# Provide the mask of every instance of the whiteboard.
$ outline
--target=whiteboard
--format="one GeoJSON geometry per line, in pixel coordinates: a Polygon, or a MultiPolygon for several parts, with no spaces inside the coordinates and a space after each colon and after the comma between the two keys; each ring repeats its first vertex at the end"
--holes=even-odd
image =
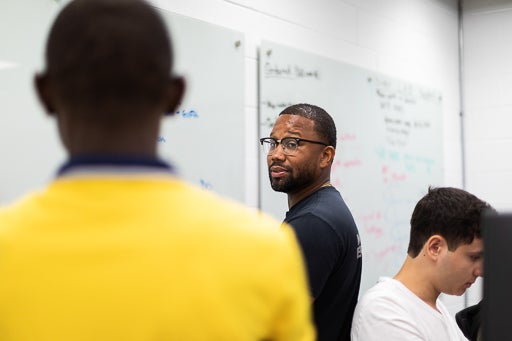
{"type": "MultiPolygon", "coordinates": [[[[443,181],[442,96],[439,91],[397,79],[375,72],[267,41],[261,43],[259,63],[260,123],[260,137],[269,136],[272,127],[281,110],[292,104],[309,103],[322,107],[334,118],[337,128],[337,148],[330,181],[341,193],[352,212],[361,236],[363,252],[363,269],[361,293],[376,283],[380,275],[392,276],[397,272],[405,258],[409,237],[409,221],[416,202],[426,193],[429,185],[441,186],[443,181]]],[[[286,194],[274,192],[270,187],[265,154],[260,152],[260,175],[261,209],[282,220],[288,208],[286,194]]]]}
{"type": "Polygon", "coordinates": [[[245,116],[244,111],[245,90],[244,37],[242,33],[162,10],[160,11],[169,27],[175,48],[175,73],[185,76],[187,85],[185,97],[174,116],[164,119],[158,143],[160,156],[176,165],[181,177],[191,182],[241,202],[245,201],[245,116]]]}
{"type": "MultiPolygon", "coordinates": [[[[159,11],[170,29],[175,48],[176,72],[185,76],[187,83],[186,96],[174,116],[165,118],[157,141],[159,156],[176,166],[179,176],[195,184],[240,201],[244,200],[245,179],[244,166],[244,95],[245,79],[243,34],[165,11],[159,11]]],[[[51,0],[30,0],[30,4],[14,0],[1,0],[0,13],[5,14],[0,22],[0,141],[0,154],[2,161],[0,168],[0,204],[5,204],[36,188],[41,188],[53,178],[57,169],[66,157],[58,137],[55,121],[44,113],[35,95],[32,82],[35,72],[42,70],[44,45],[51,23],[62,6],[51,0]]]]}
{"type": "Polygon", "coordinates": [[[51,179],[60,163],[64,161],[64,152],[59,140],[56,127],[53,120],[45,114],[36,97],[33,85],[33,78],[36,72],[42,70],[44,45],[49,27],[59,8],[55,1],[31,1],[1,0],[0,5],[2,16],[0,23],[0,98],[0,205],[8,202],[33,189],[41,187],[51,179]]]}

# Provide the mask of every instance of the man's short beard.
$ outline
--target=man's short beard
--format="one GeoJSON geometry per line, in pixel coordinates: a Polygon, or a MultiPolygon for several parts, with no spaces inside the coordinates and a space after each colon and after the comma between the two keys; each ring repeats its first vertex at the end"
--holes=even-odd
{"type": "Polygon", "coordinates": [[[278,192],[287,193],[287,194],[299,191],[304,188],[311,184],[314,180],[314,175],[308,172],[306,173],[300,173],[298,177],[293,177],[292,173],[290,172],[288,177],[284,178],[277,179],[273,179],[269,170],[269,177],[271,186],[274,191],[278,192]]]}
{"type": "Polygon", "coordinates": [[[271,175],[269,175],[270,181],[271,186],[274,191],[279,192],[287,193],[291,190],[292,190],[294,186],[293,182],[291,178],[273,180],[271,175]]]}

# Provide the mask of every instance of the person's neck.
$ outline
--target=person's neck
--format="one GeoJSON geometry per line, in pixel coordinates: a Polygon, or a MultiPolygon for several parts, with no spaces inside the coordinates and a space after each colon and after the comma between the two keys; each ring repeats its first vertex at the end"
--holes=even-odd
{"type": "Polygon", "coordinates": [[[156,157],[157,153],[158,136],[160,127],[158,117],[154,114],[149,113],[141,116],[147,117],[147,119],[138,121],[130,120],[121,120],[118,122],[111,122],[107,120],[104,122],[87,121],[80,116],[68,120],[66,115],[63,119],[59,120],[59,126],[61,126],[61,133],[64,144],[71,155],[100,155],[104,154],[115,155],[135,155],[147,157],[156,157]]]}
{"type": "Polygon", "coordinates": [[[157,138],[156,134],[147,134],[143,132],[139,132],[135,130],[132,134],[118,132],[114,132],[110,135],[100,134],[91,134],[88,136],[81,134],[77,134],[70,139],[67,146],[70,155],[133,155],[151,158],[155,158],[157,154],[157,138]]]}
{"type": "Polygon", "coordinates": [[[322,188],[327,187],[331,187],[332,185],[329,178],[325,180],[308,187],[304,188],[299,191],[291,193],[288,193],[288,207],[291,208],[303,199],[317,191],[322,188]]]}
{"type": "Polygon", "coordinates": [[[394,277],[394,279],[400,282],[422,300],[438,312],[436,303],[439,296],[440,292],[436,290],[432,282],[432,276],[428,270],[428,265],[420,264],[421,260],[407,256],[406,260],[399,271],[394,277]]]}

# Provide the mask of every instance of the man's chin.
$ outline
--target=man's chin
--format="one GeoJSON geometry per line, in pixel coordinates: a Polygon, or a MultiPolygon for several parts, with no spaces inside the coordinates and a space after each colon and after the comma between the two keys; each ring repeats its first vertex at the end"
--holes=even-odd
{"type": "Polygon", "coordinates": [[[284,192],[284,189],[280,186],[272,184],[271,185],[272,189],[277,192],[284,192]]]}
{"type": "Polygon", "coordinates": [[[282,182],[282,181],[271,180],[271,186],[274,191],[278,192],[282,192],[286,193],[288,189],[288,188],[287,184],[282,182]]]}

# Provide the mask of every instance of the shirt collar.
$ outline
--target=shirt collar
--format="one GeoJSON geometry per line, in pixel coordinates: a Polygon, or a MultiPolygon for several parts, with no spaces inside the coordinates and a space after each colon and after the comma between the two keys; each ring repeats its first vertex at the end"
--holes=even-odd
{"type": "Polygon", "coordinates": [[[137,169],[137,171],[153,171],[166,172],[172,174],[175,172],[174,167],[165,161],[155,158],[145,156],[127,155],[84,155],[80,156],[74,156],[68,159],[57,171],[57,176],[67,175],[69,173],[77,171],[89,171],[93,172],[98,170],[107,169],[115,170],[117,169],[125,171],[129,170],[130,168],[137,169]]]}

